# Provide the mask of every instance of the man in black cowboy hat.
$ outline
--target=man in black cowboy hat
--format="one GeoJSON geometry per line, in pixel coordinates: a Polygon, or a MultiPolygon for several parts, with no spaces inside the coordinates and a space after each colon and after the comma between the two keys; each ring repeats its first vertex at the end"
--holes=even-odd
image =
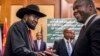
{"type": "Polygon", "coordinates": [[[40,12],[39,7],[35,5],[31,5],[33,4],[27,6],[23,8],[22,8],[17,11],[16,16],[20,18],[22,20],[20,21],[19,21],[13,24],[10,28],[8,32],[6,45],[4,55],[2,56],[41,56],[40,53],[35,53],[32,48],[32,44],[29,32],[28,30],[30,29],[34,30],[38,22],[38,19],[42,17],[45,17],[46,15],[40,12]]]}

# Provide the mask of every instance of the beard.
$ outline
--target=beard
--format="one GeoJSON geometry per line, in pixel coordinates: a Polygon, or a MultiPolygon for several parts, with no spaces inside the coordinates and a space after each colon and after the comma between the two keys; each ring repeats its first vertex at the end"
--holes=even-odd
{"type": "Polygon", "coordinates": [[[85,23],[88,18],[90,15],[89,13],[82,11],[80,13],[81,16],[80,19],[76,20],[80,23],[85,23]]]}
{"type": "Polygon", "coordinates": [[[31,22],[27,21],[26,22],[27,26],[31,29],[34,30],[36,26],[37,25],[31,22]]]}

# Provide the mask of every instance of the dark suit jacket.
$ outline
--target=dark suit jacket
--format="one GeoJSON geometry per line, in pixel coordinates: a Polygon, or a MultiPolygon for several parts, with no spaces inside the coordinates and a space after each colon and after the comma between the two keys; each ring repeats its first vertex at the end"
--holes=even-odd
{"type": "Polygon", "coordinates": [[[78,40],[77,40],[74,50],[73,50],[72,56],[100,56],[100,18],[96,20],[95,20],[97,16],[97,15],[93,16],[90,21],[88,22],[89,24],[86,25],[85,30],[81,32],[80,33],[78,40]],[[95,21],[94,20],[95,20],[95,21]],[[94,22],[93,22],[94,21],[94,22]],[[92,22],[92,23],[91,23],[92,22]]]}
{"type": "Polygon", "coordinates": [[[60,56],[68,56],[66,45],[64,39],[60,39],[60,40],[54,42],[53,50],[54,48],[56,50],[56,54],[60,56]]]}
{"type": "Polygon", "coordinates": [[[36,55],[33,51],[31,42],[29,38],[29,35],[27,26],[25,22],[21,20],[21,21],[14,23],[10,28],[8,32],[6,45],[4,55],[2,56],[35,56],[36,55]]]}
{"type": "Polygon", "coordinates": [[[34,40],[34,51],[38,52],[43,51],[47,50],[46,49],[46,43],[45,42],[41,40],[40,50],[38,50],[38,45],[37,40],[34,40]]]}

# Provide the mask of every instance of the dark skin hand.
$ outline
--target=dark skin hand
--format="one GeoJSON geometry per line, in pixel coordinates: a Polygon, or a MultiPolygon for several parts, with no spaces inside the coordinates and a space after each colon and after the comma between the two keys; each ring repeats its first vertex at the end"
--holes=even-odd
{"type": "Polygon", "coordinates": [[[52,49],[52,48],[50,48],[45,51],[43,52],[47,55],[45,56],[59,56],[55,54],[55,51],[57,51],[52,49]]]}
{"type": "Polygon", "coordinates": [[[49,48],[47,49],[43,52],[38,52],[37,56],[57,56],[59,55],[55,54],[55,51],[57,51],[52,49],[54,48],[49,48]]]}

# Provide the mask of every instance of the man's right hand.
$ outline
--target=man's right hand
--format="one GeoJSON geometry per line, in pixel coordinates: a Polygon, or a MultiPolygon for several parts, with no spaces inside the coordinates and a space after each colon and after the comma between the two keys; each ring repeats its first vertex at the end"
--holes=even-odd
{"type": "Polygon", "coordinates": [[[38,56],[46,56],[46,54],[42,52],[38,52],[37,55],[38,56]]]}
{"type": "Polygon", "coordinates": [[[43,52],[48,56],[59,56],[56,54],[55,53],[56,50],[53,50],[51,47],[50,49],[48,49],[45,51],[43,52]]]}

